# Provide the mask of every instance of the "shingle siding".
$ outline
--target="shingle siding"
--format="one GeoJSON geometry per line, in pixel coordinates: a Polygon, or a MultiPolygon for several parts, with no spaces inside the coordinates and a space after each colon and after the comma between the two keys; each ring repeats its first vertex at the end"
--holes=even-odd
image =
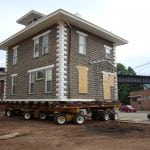
{"type": "MultiPolygon", "coordinates": [[[[5,98],[10,99],[34,99],[39,98],[37,99],[50,98],[55,98],[56,92],[56,87],[55,89],[56,83],[56,71],[55,67],[53,68],[52,93],[48,94],[45,94],[44,91],[44,80],[38,81],[36,81],[35,86],[35,94],[28,94],[29,92],[29,75],[28,70],[29,70],[46,66],[57,63],[56,62],[56,47],[57,25],[53,25],[53,26],[30,37],[19,43],[16,44],[19,45],[18,52],[18,60],[16,65],[12,65],[12,55],[13,57],[12,50],[12,46],[10,49],[8,53],[8,75],[7,97],[5,98]],[[38,58],[33,58],[33,55],[34,41],[32,38],[42,33],[48,31],[46,30],[51,30],[51,32],[49,34],[49,53],[45,55],[42,55],[42,46],[40,49],[40,54],[38,58]],[[13,97],[11,94],[11,74],[13,74],[15,73],[17,74],[16,89],[16,93],[13,97]]],[[[40,45],[42,45],[42,37],[40,37],[40,45]]]]}
{"type": "MultiPolygon", "coordinates": [[[[54,25],[19,43],[16,43],[16,45],[19,45],[18,52],[18,60],[16,65],[12,65],[12,46],[9,50],[8,55],[8,70],[7,91],[7,99],[57,99],[56,92],[56,78],[59,78],[56,74],[56,58],[58,46],[57,44],[58,36],[57,30],[58,25],[56,24],[54,25]],[[35,84],[35,94],[29,94],[29,75],[28,70],[29,70],[46,66],[54,64],[53,71],[52,89],[52,93],[46,94],[44,92],[44,80],[36,81],[35,84]],[[38,58],[33,58],[33,52],[34,44],[33,37],[34,37],[48,30],[52,30],[49,34],[49,53],[43,56],[42,55],[42,47],[40,50],[40,54],[38,58]],[[11,74],[17,74],[16,89],[16,95],[12,96],[11,93],[11,74]]],[[[102,71],[111,72],[115,71],[114,67],[107,62],[102,62],[96,65],[90,65],[89,63],[92,61],[105,59],[105,51],[104,44],[113,48],[113,43],[102,38],[96,36],[83,30],[71,25],[71,29],[66,25],[67,31],[67,39],[65,43],[66,48],[65,48],[67,59],[67,72],[65,80],[67,84],[67,88],[65,96],[72,99],[90,99],[103,100],[103,76],[102,71]],[[84,66],[88,68],[88,93],[82,94],[78,94],[78,71],[77,66],[84,66]],[[86,56],[79,54],[79,48],[78,44],[79,38],[79,34],[76,32],[79,31],[87,34],[86,41],[86,56]]],[[[116,50],[112,49],[112,56],[109,61],[114,65],[115,59],[114,55],[116,50]]],[[[114,98],[114,87],[111,91],[112,98],[114,98]]],[[[40,37],[40,45],[42,45],[42,37],[40,37]]]]}
{"type": "MultiPolygon", "coordinates": [[[[70,83],[70,98],[85,99],[90,99],[103,100],[103,84],[102,80],[103,76],[102,75],[102,71],[113,72],[114,72],[113,67],[109,64],[106,62],[99,63],[99,65],[89,65],[90,62],[96,60],[100,60],[105,59],[106,61],[105,54],[105,50],[104,45],[106,45],[112,47],[113,47],[113,43],[106,40],[98,37],[92,34],[80,29],[73,26],[72,25],[71,37],[71,41],[70,60],[70,81],[68,81],[68,87],[70,83]],[[89,71],[88,72],[88,93],[86,94],[79,94],[78,91],[78,73],[77,66],[80,66],[78,65],[88,67],[89,71]],[[88,35],[86,38],[86,56],[79,54],[79,49],[78,45],[79,35],[76,31],[80,31],[87,34],[88,35]]],[[[113,64],[114,59],[112,56],[110,60],[113,64]]],[[[112,52],[111,56],[113,54],[113,50],[112,52]]],[[[110,93],[114,94],[113,92],[110,93]]]]}

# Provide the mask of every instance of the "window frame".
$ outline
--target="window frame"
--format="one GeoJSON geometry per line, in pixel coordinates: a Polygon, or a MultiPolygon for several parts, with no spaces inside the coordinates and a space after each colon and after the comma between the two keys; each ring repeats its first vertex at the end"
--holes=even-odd
{"type": "Polygon", "coordinates": [[[77,30],[78,36],[78,53],[81,55],[86,56],[87,52],[87,37],[88,35],[82,32],[78,31],[77,30]],[[80,48],[82,47],[84,50],[84,52],[82,53],[80,48]],[[81,39],[82,37],[84,42],[82,44],[81,39]]]}
{"type": "Polygon", "coordinates": [[[44,55],[48,54],[49,50],[49,33],[43,35],[42,48],[42,55],[44,55]],[[46,39],[45,37],[47,37],[47,38],[47,43],[45,45],[44,40],[45,39],[46,39]],[[46,47],[47,49],[47,51],[45,51],[44,47],[45,49],[44,45],[48,46],[46,47]]]}
{"type": "Polygon", "coordinates": [[[13,74],[11,75],[11,95],[16,95],[16,79],[17,79],[17,74],[13,74]],[[15,79],[15,80],[14,79],[15,79]],[[15,82],[14,81],[15,81],[15,82]]]}
{"type": "Polygon", "coordinates": [[[105,55],[106,59],[110,59],[109,60],[112,58],[112,54],[111,50],[112,52],[112,47],[105,45],[104,44],[105,51],[105,55]],[[108,51],[109,51],[109,52],[108,53],[108,51]]]}
{"type": "Polygon", "coordinates": [[[17,63],[18,51],[18,47],[20,46],[16,46],[14,47],[13,48],[13,63],[11,64],[16,65],[17,63]]]}
{"type": "Polygon", "coordinates": [[[45,79],[44,78],[44,73],[45,74],[44,70],[40,70],[35,72],[36,76],[36,81],[41,80],[45,79]],[[40,77],[39,79],[38,74],[40,71],[41,73],[42,71],[43,77],[40,77]]]}
{"type": "Polygon", "coordinates": [[[35,77],[36,79],[35,75],[36,77],[35,72],[31,72],[29,75],[29,94],[34,94],[35,92],[35,77]],[[31,84],[34,84],[34,87],[33,92],[31,92],[31,84]],[[34,80],[32,82],[32,75],[34,75],[34,80]]]}
{"type": "Polygon", "coordinates": [[[40,49],[40,41],[39,37],[37,38],[35,38],[34,41],[34,47],[33,54],[33,58],[38,58],[39,57],[40,49]],[[38,45],[38,50],[36,55],[36,44],[39,44],[38,45]],[[37,40],[37,43],[36,42],[37,40]]]}
{"type": "Polygon", "coordinates": [[[45,93],[52,93],[52,82],[53,76],[52,78],[53,73],[52,68],[49,68],[45,70],[45,93]],[[47,85],[49,84],[46,82],[51,81],[51,91],[48,91],[47,87],[49,87],[47,85]],[[51,77],[51,79],[49,81],[47,76],[48,75],[48,71],[50,71],[51,77]]]}

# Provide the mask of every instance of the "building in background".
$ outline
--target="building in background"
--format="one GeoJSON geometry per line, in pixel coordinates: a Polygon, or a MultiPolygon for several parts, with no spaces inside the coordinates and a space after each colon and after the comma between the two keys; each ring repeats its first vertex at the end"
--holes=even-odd
{"type": "Polygon", "coordinates": [[[150,110],[150,89],[145,90],[135,91],[130,92],[130,101],[131,105],[139,110],[150,110]]]}

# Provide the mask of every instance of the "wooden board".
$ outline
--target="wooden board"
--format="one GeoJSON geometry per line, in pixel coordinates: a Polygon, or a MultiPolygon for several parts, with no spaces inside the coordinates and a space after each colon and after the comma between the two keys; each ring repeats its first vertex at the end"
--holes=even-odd
{"type": "Polygon", "coordinates": [[[103,89],[104,99],[106,100],[110,100],[111,98],[111,87],[114,86],[114,81],[115,75],[113,73],[109,73],[105,72],[103,75],[103,89]]]}
{"type": "Polygon", "coordinates": [[[81,93],[88,93],[88,68],[87,67],[79,66],[78,67],[78,92],[81,93]]]}

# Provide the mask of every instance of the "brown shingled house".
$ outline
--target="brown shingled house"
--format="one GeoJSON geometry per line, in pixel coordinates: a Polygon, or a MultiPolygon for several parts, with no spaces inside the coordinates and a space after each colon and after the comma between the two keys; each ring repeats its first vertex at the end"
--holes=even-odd
{"type": "Polygon", "coordinates": [[[116,35],[110,32],[87,21],[80,17],[61,9],[60,9],[48,15],[45,15],[33,10],[17,20],[17,23],[25,25],[25,28],[7,39],[0,44],[0,49],[7,50],[7,78],[5,81],[5,86],[4,101],[46,101],[50,102],[55,101],[92,101],[117,100],[117,80],[115,56],[115,50],[116,46],[122,45],[127,43],[127,41],[116,35]]]}

